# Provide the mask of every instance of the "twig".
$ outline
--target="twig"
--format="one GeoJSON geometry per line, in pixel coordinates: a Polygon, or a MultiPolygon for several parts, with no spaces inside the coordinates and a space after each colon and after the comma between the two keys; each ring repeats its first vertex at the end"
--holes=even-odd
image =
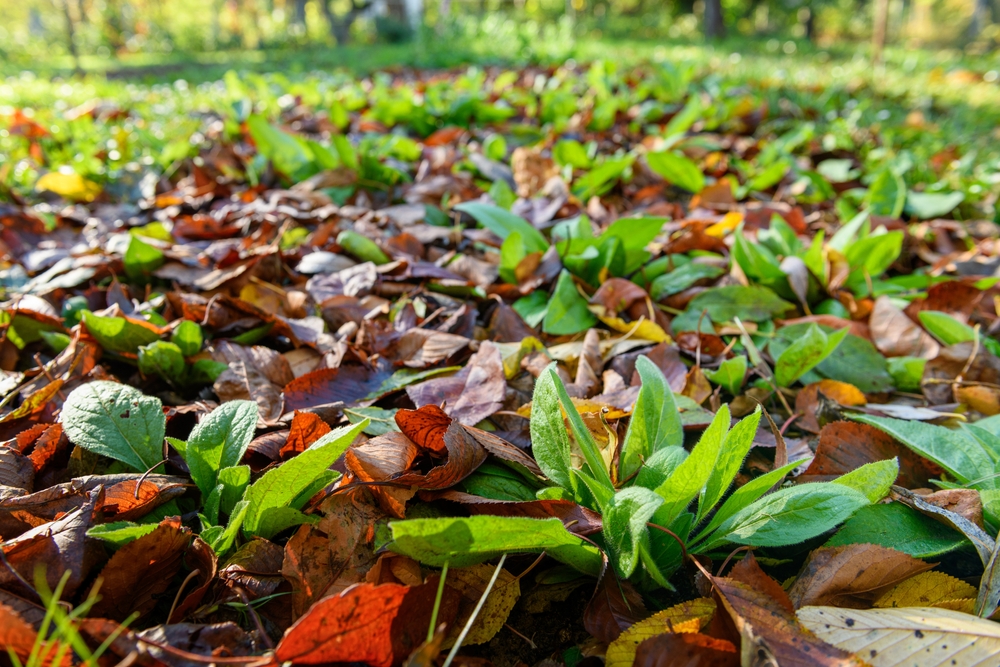
{"type": "Polygon", "coordinates": [[[192,579],[201,574],[200,569],[195,569],[186,576],[175,596],[167,617],[169,623],[171,621],[182,594],[187,585],[192,579]]]}
{"type": "Polygon", "coordinates": [[[512,626],[505,622],[504,625],[507,629],[527,642],[532,650],[537,650],[538,648],[536,644],[529,638],[512,627],[512,626]]]}

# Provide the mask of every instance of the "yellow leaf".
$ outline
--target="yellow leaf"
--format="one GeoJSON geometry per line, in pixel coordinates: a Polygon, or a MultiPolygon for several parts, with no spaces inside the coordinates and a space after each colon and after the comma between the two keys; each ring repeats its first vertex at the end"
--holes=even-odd
{"type": "Polygon", "coordinates": [[[69,173],[59,172],[50,172],[39,178],[35,185],[36,192],[49,191],[71,200],[84,201],[93,201],[101,191],[100,185],[86,179],[74,172],[69,173]]]}
{"type": "Polygon", "coordinates": [[[624,631],[608,648],[605,660],[605,667],[631,667],[635,658],[638,645],[645,640],[672,631],[678,633],[684,632],[695,633],[708,624],[717,608],[712,598],[697,598],[692,600],[658,612],[650,617],[633,625],[624,631]]]}
{"type": "MultiPolygon", "coordinates": [[[[474,645],[486,643],[492,639],[503,626],[520,595],[519,580],[506,570],[502,570],[498,578],[464,641],[464,645],[474,645]]],[[[452,625],[443,644],[443,649],[453,646],[458,636],[486,588],[493,574],[495,567],[486,563],[475,566],[450,570],[446,579],[446,584],[462,593],[457,621],[452,625]]]]}
{"type": "Polygon", "coordinates": [[[977,593],[976,588],[956,578],[942,572],[931,571],[921,573],[898,584],[884,594],[872,605],[877,608],[939,606],[938,603],[966,598],[975,597],[977,593]]]}
{"type": "Polygon", "coordinates": [[[671,340],[670,336],[657,324],[651,320],[646,319],[642,319],[637,322],[627,322],[620,318],[599,315],[600,320],[613,329],[622,333],[631,333],[632,337],[659,343],[665,342],[669,343],[671,340]]]}
{"type": "Polygon", "coordinates": [[[943,609],[947,609],[968,614],[975,614],[975,598],[963,598],[961,599],[947,600],[933,604],[932,607],[943,609]]]}
{"type": "MultiPolygon", "coordinates": [[[[612,421],[630,415],[630,411],[624,410],[593,399],[584,399],[571,397],[571,401],[582,416],[591,413],[600,413],[605,407],[610,411],[604,415],[607,421],[612,421]]],[[[531,414],[531,403],[527,403],[518,408],[517,414],[523,417],[530,418],[531,414]]],[[[563,413],[565,418],[565,409],[563,413]]]]}
{"type": "Polygon", "coordinates": [[[518,344],[498,344],[501,350],[503,357],[503,364],[506,378],[511,379],[521,371],[521,361],[532,352],[537,351],[545,351],[545,346],[537,337],[530,336],[525,338],[518,344]],[[513,352],[508,352],[504,345],[514,348],[513,352]]]}
{"type": "Polygon", "coordinates": [[[727,234],[735,230],[744,219],[743,213],[735,211],[731,211],[726,213],[722,220],[708,227],[705,231],[707,235],[719,238],[723,238],[727,234]]]}
{"type": "Polygon", "coordinates": [[[824,379],[816,384],[818,391],[822,392],[825,396],[845,406],[862,406],[866,404],[866,396],[856,387],[848,383],[829,379],[824,379]]]}
{"type": "Polygon", "coordinates": [[[798,610],[797,615],[800,622],[821,639],[844,650],[852,652],[874,667],[942,667],[954,665],[987,667],[997,665],[997,657],[1000,652],[1000,625],[971,615],[949,610],[925,607],[862,610],[820,606],[807,606],[798,610]]]}

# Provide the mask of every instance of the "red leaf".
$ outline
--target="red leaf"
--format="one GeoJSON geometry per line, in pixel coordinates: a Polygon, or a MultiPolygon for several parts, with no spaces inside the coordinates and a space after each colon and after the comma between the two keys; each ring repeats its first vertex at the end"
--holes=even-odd
{"type": "Polygon", "coordinates": [[[287,441],[280,449],[280,457],[286,458],[302,452],[314,442],[333,429],[320,417],[315,413],[295,411],[287,441]]]}
{"type": "Polygon", "coordinates": [[[584,625],[587,631],[602,642],[611,643],[626,629],[649,615],[640,595],[628,581],[619,581],[605,559],[604,566],[595,592],[584,613],[584,625]]]}
{"type": "MultiPolygon", "coordinates": [[[[396,667],[424,641],[438,586],[435,578],[420,586],[411,587],[394,584],[358,584],[337,595],[321,599],[287,631],[275,651],[275,657],[282,662],[289,661],[298,666],[344,662],[362,662],[375,667],[396,667]]],[[[446,586],[437,622],[451,623],[457,612],[460,594],[446,586]]]]}
{"type": "Polygon", "coordinates": [[[398,410],[395,416],[396,422],[402,433],[420,447],[439,455],[444,455],[447,451],[443,436],[451,424],[452,420],[442,409],[435,405],[427,405],[416,410],[398,410]]]}

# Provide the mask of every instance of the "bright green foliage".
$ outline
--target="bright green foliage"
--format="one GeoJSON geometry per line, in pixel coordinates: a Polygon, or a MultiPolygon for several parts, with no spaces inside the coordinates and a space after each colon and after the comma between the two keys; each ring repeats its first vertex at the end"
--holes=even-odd
{"type": "MultiPolygon", "coordinates": [[[[872,463],[829,483],[803,484],[769,493],[800,461],[753,479],[726,497],[752,445],[761,415],[760,409],[731,428],[729,408],[723,405],[690,453],[685,450],[675,401],[663,374],[652,361],[641,355],[636,362],[642,385],[617,464],[601,452],[551,365],[537,378],[530,423],[534,457],[543,471],[557,486],[539,490],[538,498],[570,498],[602,514],[602,540],[617,575],[634,578],[645,586],[670,587],[668,578],[682,563],[681,545],[655,525],[667,529],[685,543],[687,554],[707,554],[730,544],[778,546],[800,543],[835,527],[859,509],[884,497],[899,471],[896,460],[872,463]]],[[[434,565],[478,562],[507,551],[550,551],[535,532],[518,538],[518,527],[531,520],[500,517],[474,517],[470,519],[413,520],[393,523],[392,549],[434,565]]],[[[557,558],[588,572],[587,568],[565,556],[557,558]]],[[[560,533],[562,541],[573,539],[568,533],[560,533]]],[[[563,529],[556,521],[553,530],[563,529]]]]}
{"type": "Polygon", "coordinates": [[[120,353],[137,353],[140,346],[147,345],[160,339],[160,335],[153,330],[122,317],[110,317],[100,316],[88,311],[83,311],[82,320],[88,331],[97,341],[105,351],[120,353]]]}
{"type": "Polygon", "coordinates": [[[588,308],[587,302],[577,289],[568,271],[564,270],[560,274],[553,293],[549,301],[546,313],[542,323],[542,328],[544,332],[555,335],[565,335],[578,333],[584,331],[597,323],[597,319],[588,308]]]}
{"type": "Polygon", "coordinates": [[[123,258],[126,274],[133,279],[147,276],[160,267],[166,261],[163,252],[157,248],[143,241],[138,236],[132,235],[123,258]]]}
{"type": "Polygon", "coordinates": [[[138,363],[140,371],[146,376],[157,375],[166,379],[180,379],[185,371],[185,363],[184,356],[179,346],[173,343],[158,340],[150,344],[140,347],[138,353],[138,363]]]}
{"type": "Polygon", "coordinates": [[[818,325],[811,324],[802,337],[797,339],[778,356],[775,363],[775,378],[779,385],[788,386],[828,357],[844,339],[848,332],[847,328],[838,331],[828,336],[818,325]]]}
{"type": "Polygon", "coordinates": [[[699,193],[705,187],[705,178],[700,168],[691,160],[682,154],[670,151],[655,153],[650,153],[646,157],[650,169],[664,177],[669,182],[692,193],[699,193]]]}
{"type": "Polygon", "coordinates": [[[166,421],[160,399],[143,395],[140,391],[127,385],[104,381],[95,381],[79,387],[69,394],[62,409],[61,420],[65,431],[71,442],[79,446],[124,463],[140,473],[153,468],[163,460],[163,446],[166,421]]]}
{"type": "Polygon", "coordinates": [[[338,478],[340,474],[328,469],[367,425],[367,419],[357,424],[336,429],[326,434],[297,456],[270,470],[246,489],[243,499],[248,504],[242,526],[244,534],[269,538],[282,530],[309,520],[299,509],[317,492],[338,478]]]}
{"type": "Polygon", "coordinates": [[[195,355],[200,351],[204,341],[204,337],[201,327],[195,322],[188,320],[182,320],[173,331],[171,334],[171,342],[178,346],[183,356],[187,357],[195,355]]]}
{"type": "Polygon", "coordinates": [[[711,381],[722,386],[734,396],[738,395],[743,385],[748,365],[746,356],[741,355],[737,355],[722,362],[718,369],[711,369],[703,371],[707,378],[711,381]]]}

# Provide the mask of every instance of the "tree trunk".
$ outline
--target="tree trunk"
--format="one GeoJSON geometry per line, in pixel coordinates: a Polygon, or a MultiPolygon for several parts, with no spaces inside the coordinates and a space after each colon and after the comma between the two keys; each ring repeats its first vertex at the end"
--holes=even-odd
{"type": "Polygon", "coordinates": [[[721,0],[705,0],[704,21],[704,28],[706,37],[710,39],[719,39],[724,37],[726,33],[721,4],[721,0]]]}
{"type": "Polygon", "coordinates": [[[804,24],[806,38],[812,43],[815,42],[815,12],[809,8],[805,8],[804,10],[806,14],[804,24]]]}
{"type": "Polygon", "coordinates": [[[872,60],[873,66],[881,66],[883,62],[883,52],[886,41],[887,26],[888,20],[888,0],[875,0],[874,5],[873,23],[872,44],[872,60]]]}
{"type": "Polygon", "coordinates": [[[306,24],[306,6],[307,0],[293,0],[293,3],[291,19],[291,24],[305,28],[306,24]]]}
{"type": "Polygon", "coordinates": [[[73,59],[74,65],[74,71],[79,74],[83,74],[76,42],[76,34],[75,25],[69,7],[69,0],[62,0],[61,3],[66,27],[67,35],[68,49],[73,59]]]}
{"type": "Polygon", "coordinates": [[[992,13],[989,0],[974,0],[974,8],[971,20],[967,29],[967,36],[973,39],[977,38],[988,24],[992,13]]]}

